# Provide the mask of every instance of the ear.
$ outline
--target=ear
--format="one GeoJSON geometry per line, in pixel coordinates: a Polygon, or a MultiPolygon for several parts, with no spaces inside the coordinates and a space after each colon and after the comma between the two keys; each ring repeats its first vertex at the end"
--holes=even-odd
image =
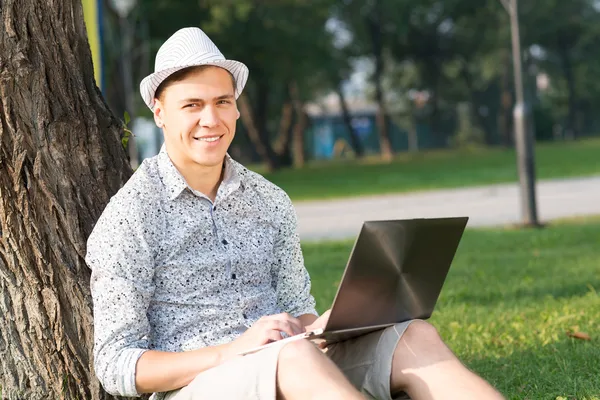
{"type": "Polygon", "coordinates": [[[239,108],[237,111],[237,115],[236,119],[239,119],[241,114],[240,113],[239,108]]]}
{"type": "Polygon", "coordinates": [[[163,105],[160,100],[155,98],[154,103],[153,114],[156,125],[160,128],[162,128],[165,126],[164,121],[164,109],[163,105]]]}

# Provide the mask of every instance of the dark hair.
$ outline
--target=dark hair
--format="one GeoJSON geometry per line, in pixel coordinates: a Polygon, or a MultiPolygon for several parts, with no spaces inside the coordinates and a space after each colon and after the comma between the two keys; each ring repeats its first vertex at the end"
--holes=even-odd
{"type": "MultiPolygon", "coordinates": [[[[174,73],[167,77],[158,87],[155,92],[154,98],[161,100],[164,90],[174,82],[182,81],[190,75],[196,72],[202,71],[206,69],[212,67],[216,67],[211,65],[201,65],[199,66],[194,66],[185,68],[174,73]]],[[[235,92],[237,85],[235,78],[231,73],[231,72],[225,69],[231,77],[232,84],[235,92]]]]}

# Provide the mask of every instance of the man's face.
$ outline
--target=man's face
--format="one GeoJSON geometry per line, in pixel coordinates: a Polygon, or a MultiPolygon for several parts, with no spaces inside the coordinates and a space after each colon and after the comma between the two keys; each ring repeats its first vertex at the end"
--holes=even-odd
{"type": "Polygon", "coordinates": [[[165,143],[170,157],[179,168],[213,167],[222,163],[227,150],[235,135],[236,121],[240,115],[237,108],[231,76],[226,70],[218,67],[209,67],[192,72],[182,80],[171,83],[163,92],[161,98],[156,100],[154,111],[155,119],[163,123],[165,135],[165,143]]]}

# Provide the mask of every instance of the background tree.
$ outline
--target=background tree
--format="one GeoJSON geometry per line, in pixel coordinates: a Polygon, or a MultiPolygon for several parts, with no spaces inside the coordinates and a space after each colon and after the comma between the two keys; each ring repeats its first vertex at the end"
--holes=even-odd
{"type": "MultiPolygon", "coordinates": [[[[328,64],[331,39],[324,26],[329,16],[329,0],[321,0],[309,3],[299,0],[283,0],[276,3],[267,3],[244,1],[226,3],[210,0],[205,3],[210,7],[212,19],[202,26],[228,57],[239,60],[247,64],[251,72],[251,78],[240,103],[243,122],[252,142],[272,170],[303,159],[304,142],[302,136],[307,123],[302,104],[316,92],[310,90],[313,75],[324,69],[322,64],[328,64]],[[280,139],[280,143],[292,145],[294,157],[290,158],[285,147],[278,153],[273,148],[273,143],[277,138],[278,127],[291,125],[281,122],[282,111],[291,104],[297,126],[292,129],[293,140],[280,139]]],[[[290,130],[285,130],[279,135],[287,135],[290,130]]]]}
{"type": "Polygon", "coordinates": [[[405,3],[386,0],[370,0],[366,1],[348,0],[344,2],[338,2],[333,9],[333,16],[343,22],[352,35],[352,43],[349,54],[356,58],[364,57],[370,60],[373,66],[373,70],[370,76],[370,81],[373,87],[373,100],[377,106],[376,121],[381,156],[385,161],[390,161],[394,155],[390,137],[390,119],[385,98],[390,88],[383,88],[383,82],[386,71],[386,55],[389,51],[389,42],[394,39],[390,34],[394,26],[398,21],[391,18],[405,9],[405,3]]]}
{"type": "Polygon", "coordinates": [[[524,2],[524,8],[521,12],[525,26],[524,32],[527,41],[536,44],[536,51],[531,55],[538,66],[550,73],[561,87],[563,102],[558,99],[557,106],[564,104],[563,113],[558,107],[554,108],[555,115],[564,117],[564,128],[568,136],[577,137],[581,128],[578,122],[578,109],[582,106],[580,92],[589,93],[589,89],[580,87],[590,83],[583,83],[585,72],[580,69],[584,66],[590,67],[598,63],[600,53],[597,48],[598,26],[600,19],[596,8],[596,4],[588,0],[575,0],[568,2],[564,2],[553,0],[547,0],[546,6],[541,8],[532,2],[524,2]]]}

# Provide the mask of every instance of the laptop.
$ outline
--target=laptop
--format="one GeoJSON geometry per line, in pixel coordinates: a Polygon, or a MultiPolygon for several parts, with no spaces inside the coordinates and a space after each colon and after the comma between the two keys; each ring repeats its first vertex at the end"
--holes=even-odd
{"type": "Polygon", "coordinates": [[[325,328],[300,334],[245,351],[241,355],[250,354],[277,343],[304,339],[324,341],[329,344],[355,337],[412,319],[427,319],[431,316],[468,221],[468,217],[452,217],[448,218],[429,218],[364,222],[351,253],[335,297],[329,318],[325,328]]]}

